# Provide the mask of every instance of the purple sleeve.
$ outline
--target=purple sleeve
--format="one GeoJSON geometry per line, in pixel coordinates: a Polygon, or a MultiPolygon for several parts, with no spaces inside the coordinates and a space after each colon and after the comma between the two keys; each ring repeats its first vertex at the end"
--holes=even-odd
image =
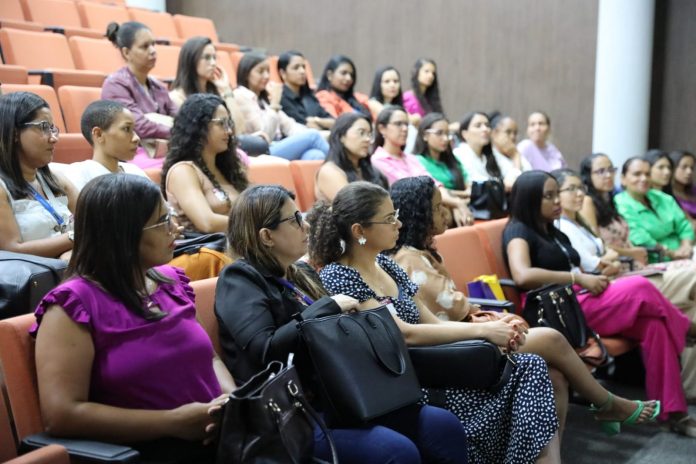
{"type": "Polygon", "coordinates": [[[87,310],[83,301],[79,294],[73,286],[77,283],[73,280],[62,284],[47,294],[41,301],[35,311],[36,322],[30,329],[30,334],[35,337],[37,333],[43,317],[47,309],[54,305],[60,306],[72,320],[79,324],[91,325],[91,316],[87,310]]]}
{"type": "Polygon", "coordinates": [[[191,301],[191,303],[195,305],[195,293],[190,284],[190,280],[183,270],[183,269],[177,267],[165,265],[156,268],[156,270],[165,276],[175,281],[174,284],[174,291],[185,298],[191,301]]]}

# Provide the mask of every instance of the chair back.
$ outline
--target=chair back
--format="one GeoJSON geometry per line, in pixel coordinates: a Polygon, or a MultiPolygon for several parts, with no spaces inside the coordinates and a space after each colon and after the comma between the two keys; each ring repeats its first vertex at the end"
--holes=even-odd
{"type": "Polygon", "coordinates": [[[435,248],[442,257],[445,266],[459,291],[467,293],[467,283],[473,280],[480,275],[493,273],[489,263],[489,259],[478,235],[474,227],[460,227],[448,230],[444,233],[435,237],[435,248]]]}
{"type": "Polygon", "coordinates": [[[130,16],[127,9],[124,5],[110,5],[92,2],[78,2],[77,5],[83,27],[93,29],[98,31],[105,32],[108,24],[112,22],[122,24],[131,20],[130,16]]]}
{"type": "Polygon", "coordinates": [[[54,88],[46,85],[34,85],[28,84],[24,85],[20,84],[7,84],[3,83],[2,88],[3,93],[8,94],[22,91],[29,92],[36,94],[45,100],[48,104],[54,120],[54,123],[62,133],[66,133],[66,127],[64,123],[62,111],[54,88]]]}
{"type": "Polygon", "coordinates": [[[2,0],[0,3],[0,18],[4,19],[20,21],[25,21],[26,19],[21,5],[20,0],[2,0]]]}
{"type": "Polygon", "coordinates": [[[68,38],[69,46],[77,69],[86,70],[94,70],[102,72],[109,75],[124,66],[124,61],[119,51],[115,48],[111,42],[105,39],[98,39],[75,36],[68,38]]]}
{"type": "Polygon", "coordinates": [[[82,24],[76,4],[73,0],[21,0],[25,15],[27,20],[42,23],[48,26],[55,26],[81,28],[82,24]]]}
{"type": "Polygon", "coordinates": [[[93,87],[66,86],[59,87],[58,92],[59,100],[62,108],[65,121],[66,128],[68,132],[77,133],[81,133],[81,118],[86,107],[91,103],[101,98],[101,89],[93,87]]]}
{"type": "Polygon", "coordinates": [[[76,69],[66,37],[62,35],[49,32],[38,32],[6,28],[2,28],[0,32],[0,45],[6,63],[24,66],[29,69],[45,69],[49,68],[70,69],[76,69]]]}
{"type": "Polygon", "coordinates": [[[28,71],[24,66],[4,64],[0,64],[0,81],[4,84],[28,84],[28,71]]]}
{"type": "Polygon", "coordinates": [[[209,336],[215,350],[219,354],[223,353],[221,347],[219,340],[218,322],[214,313],[215,295],[215,291],[218,277],[194,281],[190,283],[195,293],[196,301],[196,309],[197,319],[209,336]]]}
{"type": "Polygon", "coordinates": [[[128,11],[132,20],[146,24],[151,30],[154,36],[159,39],[175,39],[179,37],[174,21],[171,14],[166,12],[159,12],[138,8],[129,8],[128,11]]]}
{"type": "Polygon", "coordinates": [[[215,25],[211,19],[198,17],[188,16],[180,14],[175,14],[173,17],[179,37],[183,39],[187,39],[194,36],[205,36],[210,38],[215,43],[219,42],[219,38],[216,29],[215,25]]]}
{"type": "Polygon", "coordinates": [[[309,211],[316,201],[315,189],[316,175],[324,160],[296,160],[290,162],[290,167],[296,191],[298,205],[302,211],[309,211]]]}
{"type": "Polygon", "coordinates": [[[278,184],[295,193],[296,189],[290,169],[290,163],[286,160],[279,158],[261,162],[256,161],[256,158],[250,158],[251,163],[248,167],[248,177],[251,184],[278,184]]]}
{"type": "Polygon", "coordinates": [[[173,80],[176,75],[180,51],[182,47],[171,45],[157,45],[157,58],[155,66],[151,71],[152,74],[162,80],[173,80]]]}

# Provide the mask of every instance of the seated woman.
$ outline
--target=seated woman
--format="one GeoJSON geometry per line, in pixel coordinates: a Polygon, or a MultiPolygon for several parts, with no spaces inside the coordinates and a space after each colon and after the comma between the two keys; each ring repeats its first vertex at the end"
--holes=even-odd
{"type": "Polygon", "coordinates": [[[303,55],[296,51],[288,51],[279,55],[277,64],[280,77],[284,84],[280,104],[284,112],[298,123],[303,124],[312,129],[323,130],[331,129],[335,121],[331,115],[323,109],[313,92],[309,87],[306,66],[306,61],[303,55]]]}
{"type": "MultiPolygon", "coordinates": [[[[199,36],[188,39],[181,48],[175,79],[171,85],[172,90],[168,93],[171,99],[177,107],[181,107],[188,96],[198,93],[209,93],[217,95],[224,99],[234,121],[236,127],[245,127],[245,122],[242,113],[238,106],[227,74],[223,68],[217,66],[216,51],[211,38],[199,36]]],[[[249,135],[239,135],[238,140],[241,149],[253,156],[268,153],[268,143],[262,137],[249,135]]]]}
{"type": "Polygon", "coordinates": [[[385,105],[390,105],[403,106],[403,100],[400,75],[397,69],[392,66],[383,66],[376,71],[370,93],[370,97],[368,101],[368,106],[372,115],[372,120],[376,119],[377,115],[383,110],[385,105]]]}
{"type": "Polygon", "coordinates": [[[517,124],[511,117],[503,115],[498,115],[491,118],[491,137],[493,154],[500,170],[505,185],[511,187],[516,179],[521,173],[533,169],[526,158],[521,155],[516,146],[518,129],[517,124]]]}
{"type": "Polygon", "coordinates": [[[228,215],[234,199],[249,185],[242,162],[237,154],[233,120],[223,100],[218,96],[206,93],[199,93],[187,98],[176,119],[172,130],[171,147],[163,167],[161,188],[185,232],[196,233],[225,232],[228,226],[228,215]]]}
{"type": "Polygon", "coordinates": [[[652,149],[647,151],[643,158],[650,163],[650,184],[651,188],[667,193],[671,195],[671,185],[672,175],[674,168],[672,161],[667,152],[657,149],[652,149]]]}
{"type": "Polygon", "coordinates": [[[346,112],[351,112],[356,111],[370,117],[370,111],[368,105],[368,96],[353,91],[357,79],[355,66],[352,60],[346,56],[342,55],[335,55],[329,60],[324,69],[318,86],[318,90],[316,96],[323,108],[333,117],[337,117],[346,112]]]}
{"type": "MultiPolygon", "coordinates": [[[[524,327],[516,323],[511,315],[497,321],[478,324],[459,324],[440,320],[423,305],[416,286],[398,265],[381,252],[396,246],[401,223],[387,191],[376,185],[364,182],[354,182],[343,188],[331,204],[318,204],[309,214],[310,229],[309,252],[311,263],[324,268],[319,272],[323,283],[330,294],[345,294],[357,299],[361,309],[373,308],[389,302],[395,307],[394,318],[408,345],[430,345],[483,337],[497,345],[513,351],[525,342],[524,327]]],[[[516,366],[507,384],[497,393],[471,389],[445,389],[447,407],[459,417],[467,431],[470,462],[508,462],[513,463],[560,462],[557,446],[546,448],[554,437],[558,426],[553,399],[553,392],[545,362],[535,354],[513,354],[513,360],[516,366]]],[[[460,366],[452,365],[453,370],[462,370],[462,375],[470,375],[460,366]]],[[[425,403],[433,401],[426,389],[425,403]]]]}
{"type": "MultiPolygon", "coordinates": [[[[404,103],[404,107],[410,115],[416,115],[419,119],[431,112],[444,113],[440,98],[436,64],[432,59],[424,58],[418,58],[414,64],[411,74],[411,83],[412,89],[405,92],[403,97],[404,103]]],[[[413,124],[418,126],[418,121],[413,124]]]]}
{"type": "MultiPolygon", "coordinates": [[[[580,258],[567,237],[552,224],[562,213],[558,181],[545,171],[533,170],[521,174],[513,187],[511,202],[511,218],[503,233],[503,250],[514,281],[521,289],[530,290],[550,283],[561,284],[573,284],[578,292],[577,297],[589,326],[602,336],[608,335],[625,337],[639,342],[646,371],[646,392],[648,397],[659,399],[661,403],[660,420],[669,420],[672,430],[690,436],[696,436],[696,422],[687,415],[686,401],[680,378],[679,356],[684,348],[688,332],[694,328],[685,315],[666,299],[645,277],[633,276],[619,279],[610,283],[607,276],[588,274],[580,269],[580,258]]],[[[644,421],[653,418],[653,413],[635,418],[644,421]]]]}
{"type": "Polygon", "coordinates": [[[451,140],[449,132],[449,123],[443,114],[434,112],[426,115],[420,122],[414,148],[415,156],[432,177],[438,181],[454,195],[465,198],[469,196],[467,181],[467,172],[459,159],[454,156],[451,145],[451,140]]]}
{"type": "Polygon", "coordinates": [[[561,152],[549,141],[551,124],[550,119],[546,113],[539,111],[535,111],[529,115],[527,123],[527,134],[528,138],[518,143],[517,148],[524,158],[528,161],[532,168],[549,172],[556,169],[565,168],[567,164],[561,152]]]}
{"type": "MultiPolygon", "coordinates": [[[[480,310],[469,304],[464,293],[457,291],[441,257],[435,248],[434,237],[446,230],[443,207],[439,192],[430,178],[423,176],[399,180],[392,186],[391,195],[395,208],[399,211],[399,220],[402,224],[396,246],[388,252],[419,288],[418,295],[425,307],[441,320],[479,322],[487,319],[476,315],[480,310]]],[[[612,417],[625,420],[632,415],[640,416],[646,405],[639,401],[634,403],[613,395],[597,383],[565,338],[557,331],[547,328],[531,328],[526,336],[526,342],[518,351],[537,354],[545,359],[550,368],[561,432],[565,421],[568,405],[568,393],[567,384],[594,404],[608,406],[596,415],[600,420],[612,417]]],[[[505,313],[498,313],[502,319],[505,313]]],[[[647,403],[648,408],[655,406],[647,403]]]]}
{"type": "Polygon", "coordinates": [[[36,338],[35,352],[39,393],[44,424],[53,436],[123,442],[139,450],[143,459],[162,461],[176,458],[177,463],[214,463],[215,446],[204,446],[214,439],[215,412],[235,386],[231,376],[214,352],[211,341],[196,319],[193,291],[182,271],[165,265],[172,257],[175,229],[157,185],[139,176],[118,174],[98,177],[85,186],[78,200],[75,227],[77,240],[64,282],[46,295],[36,310],[37,324],[32,330],[36,338]],[[172,340],[177,340],[176,349],[172,349],[172,340]]]}
{"type": "Polygon", "coordinates": [[[280,102],[283,88],[278,84],[270,85],[271,93],[267,90],[270,74],[268,61],[265,55],[257,53],[246,53],[240,61],[237,70],[237,79],[238,87],[234,90],[234,94],[246,122],[245,126],[238,131],[241,133],[260,136],[270,143],[270,154],[290,160],[301,159],[305,160],[324,159],[328,150],[328,145],[318,130],[310,129],[287,116],[281,109],[280,102]]]}
{"type": "Polygon", "coordinates": [[[151,167],[161,167],[163,158],[153,158],[166,151],[166,144],[163,140],[168,139],[177,107],[170,99],[166,86],[148,75],[156,63],[155,39],[150,29],[144,24],[131,21],[119,25],[113,21],[107,26],[106,36],[120,52],[126,62],[125,66],[107,77],[102,86],[102,99],[118,101],[132,112],[135,119],[135,131],[141,139],[141,148],[133,161],[143,169],[151,167]]]}
{"type": "MultiPolygon", "coordinates": [[[[390,184],[402,178],[424,175],[431,176],[414,155],[408,154],[403,151],[408,131],[408,116],[403,108],[395,106],[388,106],[377,116],[375,138],[373,146],[373,154],[371,159],[372,165],[384,174],[390,184]]],[[[438,187],[441,191],[445,205],[451,209],[455,224],[459,226],[473,224],[473,217],[467,206],[467,201],[459,196],[451,194],[440,182],[436,180],[438,187]]]]}
{"type": "Polygon", "coordinates": [[[374,183],[387,188],[387,181],[383,174],[371,165],[370,144],[372,137],[372,126],[368,117],[359,112],[350,112],[338,117],[329,137],[329,152],[325,161],[316,173],[315,192],[316,198],[321,201],[332,201],[338,191],[344,186],[353,181],[362,180],[374,183]]]}
{"type": "MultiPolygon", "coordinates": [[[[307,252],[307,229],[292,194],[282,187],[273,185],[257,185],[243,192],[231,211],[228,235],[230,246],[240,259],[223,270],[216,287],[215,313],[220,323],[220,339],[226,364],[238,379],[245,380],[272,360],[285,361],[290,353],[296,353],[295,359],[305,389],[316,392],[311,365],[300,349],[301,340],[294,315],[300,313],[305,320],[352,310],[358,304],[353,298],[337,295],[330,298],[316,280],[294,262],[307,252]]],[[[334,428],[330,432],[336,444],[340,462],[345,464],[430,463],[466,463],[466,436],[456,417],[444,410],[428,406],[412,405],[385,415],[356,428],[334,428]]],[[[330,455],[325,436],[317,430],[315,434],[315,456],[327,460],[330,455]]]]}
{"type": "Polygon", "coordinates": [[[83,113],[81,120],[81,129],[83,135],[93,148],[93,159],[73,163],[63,168],[63,172],[79,192],[91,179],[105,174],[122,172],[147,177],[146,173],[135,164],[129,163],[134,157],[138,147],[140,139],[135,131],[135,121],[132,113],[120,103],[108,100],[98,100],[88,105],[83,113]]]}
{"type": "MultiPolygon", "coordinates": [[[[614,197],[614,201],[618,212],[626,221],[629,227],[629,240],[633,245],[643,247],[659,247],[665,260],[690,259],[693,254],[694,229],[675,199],[670,195],[650,187],[650,164],[645,159],[635,157],[627,159],[622,168],[621,183],[625,190],[614,197]]],[[[656,260],[651,257],[651,261],[656,260]]]]}
{"type": "Polygon", "coordinates": [[[17,92],[0,97],[0,134],[0,231],[0,249],[8,251],[54,258],[61,257],[67,259],[73,246],[72,217],[78,193],[74,187],[63,175],[51,172],[49,167],[59,132],[48,105],[41,97],[29,92],[17,92]]]}
{"type": "MultiPolygon", "coordinates": [[[[502,173],[494,156],[491,143],[491,132],[488,116],[482,112],[475,111],[466,114],[460,123],[460,137],[462,141],[453,151],[454,155],[459,159],[468,175],[469,181],[474,182],[484,182],[491,179],[502,179],[502,173]]],[[[506,186],[509,190],[511,186],[506,186]]]]}
{"type": "Polygon", "coordinates": [[[674,173],[672,177],[671,188],[672,193],[681,207],[687,215],[693,226],[696,225],[696,192],[694,189],[694,183],[693,178],[696,161],[696,156],[691,152],[680,150],[670,152],[669,156],[673,163],[674,169],[674,173]]]}

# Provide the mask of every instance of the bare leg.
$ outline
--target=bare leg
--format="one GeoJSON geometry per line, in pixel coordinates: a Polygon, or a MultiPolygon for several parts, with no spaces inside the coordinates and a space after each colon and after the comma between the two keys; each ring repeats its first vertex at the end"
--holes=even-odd
{"type": "MultiPolygon", "coordinates": [[[[525,344],[521,347],[520,351],[538,354],[545,359],[549,366],[560,371],[568,381],[571,387],[595,405],[599,407],[605,404],[609,397],[609,392],[594,379],[580,358],[571,347],[560,332],[549,328],[532,328],[527,335],[525,344]]],[[[599,419],[608,420],[622,420],[628,418],[637,407],[635,403],[620,397],[616,396],[610,407],[596,415],[599,419]]],[[[641,420],[646,420],[652,415],[654,408],[653,403],[647,403],[641,415],[641,420]]]]}
{"type": "Polygon", "coordinates": [[[560,447],[560,438],[557,432],[552,439],[539,456],[536,461],[536,464],[561,464],[560,447]]]}
{"type": "Polygon", "coordinates": [[[562,438],[565,424],[568,410],[568,399],[569,395],[568,386],[568,382],[562,372],[554,368],[549,368],[549,376],[553,385],[558,421],[559,419],[559,429],[558,429],[559,445],[562,438]]]}

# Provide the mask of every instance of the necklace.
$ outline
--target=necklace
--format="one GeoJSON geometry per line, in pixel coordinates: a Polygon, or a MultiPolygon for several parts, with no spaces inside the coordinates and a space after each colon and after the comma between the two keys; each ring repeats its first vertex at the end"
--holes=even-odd
{"type": "Polygon", "coordinates": [[[215,196],[219,199],[226,202],[228,209],[231,209],[232,203],[228,193],[224,190],[213,174],[204,162],[196,163],[205,175],[211,182],[213,184],[215,196]]]}

